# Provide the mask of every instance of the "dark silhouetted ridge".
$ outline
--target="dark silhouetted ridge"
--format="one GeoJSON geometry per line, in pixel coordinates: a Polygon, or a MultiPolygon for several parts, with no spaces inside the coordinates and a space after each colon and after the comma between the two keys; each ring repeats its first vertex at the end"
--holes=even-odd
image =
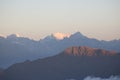
{"type": "Polygon", "coordinates": [[[70,79],[78,80],[82,80],[86,77],[88,76],[92,76],[104,78],[107,78],[111,76],[119,76],[120,74],[120,57],[119,53],[117,53],[100,49],[98,49],[82,46],[84,47],[71,47],[64,50],[66,51],[64,51],[59,54],[55,56],[50,57],[42,59],[39,59],[34,61],[30,61],[28,60],[22,63],[19,63],[15,64],[8,68],[4,70],[0,76],[0,80],[72,80],[70,79]],[[86,55],[84,56],[79,56],[81,55],[86,55]],[[99,56],[99,55],[103,55],[104,56],[99,56]],[[115,56],[110,56],[113,55],[115,56]]]}

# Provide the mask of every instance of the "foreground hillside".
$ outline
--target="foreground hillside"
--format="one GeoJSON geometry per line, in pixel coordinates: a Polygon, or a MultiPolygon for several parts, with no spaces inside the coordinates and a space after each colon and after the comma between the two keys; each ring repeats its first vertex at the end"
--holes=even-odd
{"type": "Polygon", "coordinates": [[[49,57],[44,59],[40,59],[33,61],[26,61],[22,63],[18,63],[13,65],[4,71],[1,77],[2,80],[65,80],[72,79],[81,80],[86,77],[89,76],[93,76],[98,77],[107,78],[113,75],[114,76],[120,75],[120,54],[115,52],[108,51],[101,49],[92,48],[83,46],[84,47],[78,47],[74,46],[76,47],[70,47],[66,49],[62,52],[55,56],[49,57]]]}

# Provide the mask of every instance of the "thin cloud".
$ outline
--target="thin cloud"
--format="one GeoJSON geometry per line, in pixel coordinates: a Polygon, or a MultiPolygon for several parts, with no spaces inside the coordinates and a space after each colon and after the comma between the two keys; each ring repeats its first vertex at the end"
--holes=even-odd
{"type": "Polygon", "coordinates": [[[89,76],[84,79],[85,80],[120,80],[120,77],[116,76],[112,76],[108,78],[106,78],[94,77],[89,76]]]}

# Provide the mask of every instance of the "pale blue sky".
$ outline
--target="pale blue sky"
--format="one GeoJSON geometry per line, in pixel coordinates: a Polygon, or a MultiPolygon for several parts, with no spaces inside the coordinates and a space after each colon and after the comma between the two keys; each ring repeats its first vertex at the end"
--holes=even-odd
{"type": "Polygon", "coordinates": [[[77,31],[79,31],[85,35],[89,37],[105,40],[120,39],[120,0],[0,0],[0,34],[7,35],[14,33],[17,33],[21,35],[22,36],[24,36],[36,39],[42,38],[52,33],[58,32],[69,33],[73,33],[77,31]]]}

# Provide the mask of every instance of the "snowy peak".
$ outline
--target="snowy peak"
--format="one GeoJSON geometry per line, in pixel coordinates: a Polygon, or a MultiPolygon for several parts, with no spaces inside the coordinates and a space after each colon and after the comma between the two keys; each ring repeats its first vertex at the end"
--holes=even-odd
{"type": "Polygon", "coordinates": [[[82,33],[78,32],[75,33],[70,36],[72,38],[76,38],[74,39],[79,38],[85,38],[85,37],[82,33]]]}
{"type": "Polygon", "coordinates": [[[21,36],[18,34],[12,34],[6,37],[9,38],[16,38],[21,36]]]}
{"type": "Polygon", "coordinates": [[[74,47],[70,47],[66,49],[65,49],[64,53],[68,55],[79,56],[111,56],[117,54],[116,52],[112,51],[103,50],[103,49],[92,48],[84,46],[78,46],[80,47],[75,46],[74,47]]]}
{"type": "Polygon", "coordinates": [[[1,34],[0,33],[0,38],[5,38],[5,36],[1,34]]]}
{"type": "Polygon", "coordinates": [[[83,36],[83,34],[78,31],[79,32],[77,32],[72,35],[74,35],[81,36],[79,35],[83,36]]]}
{"type": "Polygon", "coordinates": [[[70,34],[66,34],[58,32],[51,35],[58,40],[61,40],[65,38],[69,38],[71,35],[70,34]]]}
{"type": "Polygon", "coordinates": [[[77,32],[71,35],[72,34],[66,34],[58,32],[53,34],[52,33],[52,37],[53,37],[58,40],[63,40],[65,38],[71,38],[69,37],[76,38],[82,38],[86,37],[79,32],[77,32]]]}

